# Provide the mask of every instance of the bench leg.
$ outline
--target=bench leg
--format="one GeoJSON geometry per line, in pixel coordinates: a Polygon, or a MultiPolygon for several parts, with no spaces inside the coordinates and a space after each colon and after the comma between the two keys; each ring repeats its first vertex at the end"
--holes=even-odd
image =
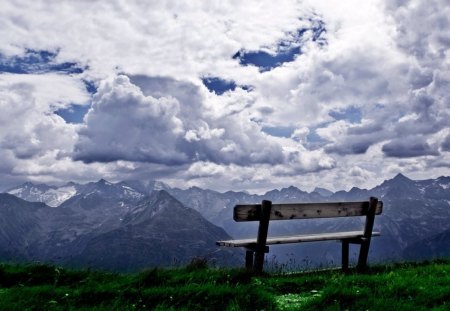
{"type": "Polygon", "coordinates": [[[268,232],[268,228],[269,224],[272,202],[267,200],[263,200],[261,205],[260,212],[260,220],[258,230],[256,248],[255,256],[254,261],[254,273],[261,274],[263,269],[265,251],[267,247],[266,244],[268,232]]]}
{"type": "Polygon", "coordinates": [[[369,208],[367,212],[366,221],[364,229],[363,240],[362,238],[361,244],[360,251],[357,268],[358,272],[363,272],[366,268],[368,255],[371,239],[374,224],[376,209],[378,203],[378,199],[374,197],[370,198],[369,208]]]}
{"type": "Polygon", "coordinates": [[[253,264],[254,256],[254,252],[250,250],[246,250],[245,261],[245,268],[248,270],[253,270],[253,264]]]}
{"type": "Polygon", "coordinates": [[[264,251],[258,251],[260,252],[256,252],[254,258],[254,265],[253,269],[254,273],[259,274],[261,274],[263,269],[264,259],[264,255],[265,255],[264,251]]]}
{"type": "Polygon", "coordinates": [[[342,270],[343,272],[347,272],[348,271],[349,263],[349,241],[345,240],[342,240],[342,270]]]}
{"type": "Polygon", "coordinates": [[[367,263],[368,254],[370,245],[370,240],[365,240],[361,242],[360,250],[357,267],[358,272],[362,272],[366,269],[367,263]]]}

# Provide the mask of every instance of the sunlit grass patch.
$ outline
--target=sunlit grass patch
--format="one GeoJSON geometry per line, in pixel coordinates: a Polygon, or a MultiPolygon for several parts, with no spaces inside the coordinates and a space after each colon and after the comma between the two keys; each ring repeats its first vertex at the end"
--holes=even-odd
{"type": "Polygon", "coordinates": [[[310,303],[319,297],[321,297],[321,293],[315,290],[310,291],[312,292],[306,293],[294,294],[292,293],[275,296],[275,301],[276,309],[282,311],[299,310],[306,305],[310,303]]]}

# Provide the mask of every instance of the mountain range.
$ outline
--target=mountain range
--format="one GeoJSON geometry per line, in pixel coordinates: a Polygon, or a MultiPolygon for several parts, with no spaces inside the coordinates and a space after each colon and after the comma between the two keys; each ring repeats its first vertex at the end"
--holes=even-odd
{"type": "MultiPolygon", "coordinates": [[[[210,223],[195,210],[184,206],[164,190],[154,191],[147,195],[137,191],[124,184],[113,184],[103,180],[85,185],[71,185],[78,190],[57,207],[51,207],[42,202],[30,202],[8,193],[0,194],[0,259],[10,261],[38,261],[77,267],[92,267],[120,271],[134,271],[149,267],[185,264],[194,258],[201,256],[222,265],[233,265],[239,261],[238,251],[216,248],[215,240],[231,238],[223,229],[210,223]]],[[[39,199],[54,201],[61,198],[47,195],[49,191],[67,196],[63,191],[43,185],[32,185],[28,183],[21,188],[15,188],[12,192],[23,197],[36,199],[40,190],[39,199]]]]}
{"type": "MultiPolygon", "coordinates": [[[[450,236],[450,177],[425,180],[413,180],[401,174],[392,178],[371,189],[362,189],[355,187],[347,191],[332,192],[320,187],[309,193],[292,186],[278,190],[271,190],[262,195],[231,191],[221,193],[216,191],[194,187],[186,189],[173,188],[159,181],[126,181],[111,183],[105,180],[86,184],[69,183],[60,187],[41,184],[26,183],[8,190],[6,194],[0,195],[0,221],[12,224],[16,222],[27,223],[36,233],[29,234],[20,226],[0,231],[0,248],[11,243],[11,237],[19,236],[10,251],[0,256],[7,259],[18,258],[61,262],[65,264],[77,264],[114,269],[130,270],[150,266],[185,262],[196,256],[208,255],[219,263],[234,264],[242,260],[240,251],[214,248],[215,239],[256,237],[257,223],[235,223],[232,218],[233,206],[239,203],[259,203],[264,199],[279,203],[348,201],[365,200],[374,195],[384,202],[384,212],[376,218],[374,230],[381,231],[382,236],[373,240],[369,257],[373,261],[398,260],[446,256],[445,248],[450,236]],[[23,200],[12,202],[13,195],[23,200]],[[41,240],[33,242],[33,236],[41,240]],[[21,253],[25,246],[28,251],[21,253]]],[[[340,261],[340,247],[334,242],[288,245],[271,248],[270,255],[281,263],[295,258],[297,264],[308,265],[332,264],[340,261]]],[[[272,221],[269,227],[269,235],[278,235],[359,229],[363,226],[363,219],[359,218],[287,221],[272,221]]],[[[358,250],[350,249],[354,260],[358,250]]]]}

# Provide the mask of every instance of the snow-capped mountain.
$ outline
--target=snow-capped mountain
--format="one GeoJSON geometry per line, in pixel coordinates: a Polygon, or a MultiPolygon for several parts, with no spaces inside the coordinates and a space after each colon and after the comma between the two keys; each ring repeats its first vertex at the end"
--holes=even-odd
{"type": "Polygon", "coordinates": [[[102,179],[97,182],[93,182],[85,184],[79,184],[70,182],[62,186],[51,186],[44,184],[36,184],[28,182],[9,189],[5,192],[13,195],[30,202],[42,202],[52,207],[56,207],[75,196],[82,194],[86,196],[101,192],[106,195],[119,199],[141,199],[146,195],[150,195],[153,191],[164,190],[168,191],[169,187],[162,182],[150,180],[146,181],[139,181],[135,180],[112,183],[102,179]]]}
{"type": "Polygon", "coordinates": [[[65,201],[69,199],[77,193],[83,187],[80,185],[72,182],[62,186],[49,186],[45,184],[34,184],[30,182],[27,182],[23,184],[10,189],[5,192],[16,196],[30,202],[41,202],[45,203],[49,206],[54,207],[58,206],[65,201]]]}

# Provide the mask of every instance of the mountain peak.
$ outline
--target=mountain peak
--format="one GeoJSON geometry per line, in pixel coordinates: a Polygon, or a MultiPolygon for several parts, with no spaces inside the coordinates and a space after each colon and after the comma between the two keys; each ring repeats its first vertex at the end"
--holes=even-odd
{"type": "Polygon", "coordinates": [[[155,194],[158,199],[176,199],[172,197],[167,191],[163,190],[157,190],[156,189],[155,194]]]}
{"type": "Polygon", "coordinates": [[[328,197],[332,195],[333,193],[333,192],[327,189],[319,187],[317,187],[311,192],[314,193],[314,192],[319,194],[324,197],[328,197]]]}
{"type": "Polygon", "coordinates": [[[120,182],[119,184],[122,185],[128,186],[134,189],[143,193],[150,194],[154,191],[162,190],[166,190],[170,189],[170,187],[164,183],[160,181],[154,180],[141,180],[135,179],[137,180],[128,180],[120,182]]]}
{"type": "Polygon", "coordinates": [[[296,192],[301,192],[301,193],[305,192],[300,189],[292,185],[288,187],[286,187],[281,189],[280,192],[291,192],[289,193],[296,192]]]}
{"type": "Polygon", "coordinates": [[[384,181],[380,186],[384,186],[389,185],[391,186],[396,185],[405,185],[410,184],[415,182],[401,173],[398,173],[394,178],[390,179],[384,181]]]}
{"type": "Polygon", "coordinates": [[[419,196],[421,195],[419,190],[417,186],[417,182],[408,178],[408,177],[400,173],[393,178],[385,181],[380,185],[371,190],[381,190],[388,193],[392,191],[398,195],[400,190],[403,194],[408,192],[410,196],[414,195],[419,196]]]}
{"type": "Polygon", "coordinates": [[[393,179],[394,180],[399,181],[403,180],[401,181],[413,181],[401,173],[398,173],[393,179]]]}
{"type": "Polygon", "coordinates": [[[112,183],[107,181],[108,180],[106,180],[102,178],[103,179],[101,179],[96,183],[103,185],[112,185],[112,183]]]}

